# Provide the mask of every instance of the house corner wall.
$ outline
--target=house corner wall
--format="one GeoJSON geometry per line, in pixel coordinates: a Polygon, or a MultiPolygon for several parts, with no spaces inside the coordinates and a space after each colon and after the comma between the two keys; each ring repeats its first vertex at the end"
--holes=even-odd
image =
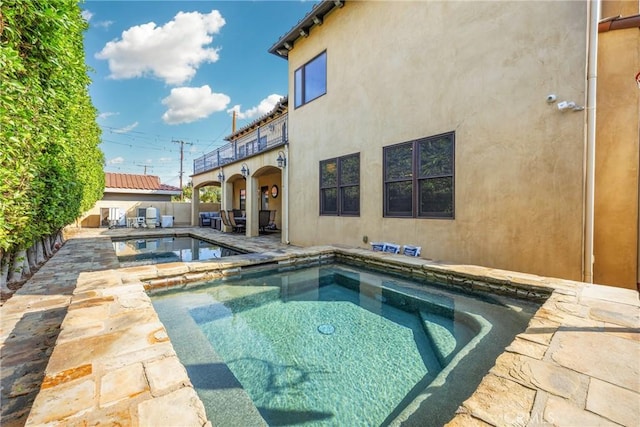
{"type": "MultiPolygon", "coordinates": [[[[595,222],[594,239],[594,283],[636,289],[640,280],[639,263],[639,172],[640,156],[639,152],[640,136],[639,126],[640,108],[640,91],[633,77],[640,71],[640,29],[630,28],[599,33],[596,138],[597,142],[596,155],[595,222]]],[[[635,15],[640,13],[638,2],[620,1],[604,1],[602,5],[602,17],[635,15]]]]}

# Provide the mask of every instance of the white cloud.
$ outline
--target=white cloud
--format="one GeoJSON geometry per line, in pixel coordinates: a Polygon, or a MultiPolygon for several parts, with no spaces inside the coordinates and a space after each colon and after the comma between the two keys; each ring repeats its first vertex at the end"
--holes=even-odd
{"type": "Polygon", "coordinates": [[[241,111],[241,105],[236,105],[226,111],[230,114],[234,111],[236,111],[237,117],[239,119],[250,119],[262,116],[270,112],[275,106],[284,96],[276,94],[272,94],[264,99],[256,106],[244,111],[245,112],[241,111]]]}
{"type": "Polygon", "coordinates": [[[121,164],[124,162],[124,158],[122,157],[118,157],[111,159],[106,162],[108,165],[121,164]]]}
{"type": "Polygon", "coordinates": [[[212,35],[218,33],[225,24],[225,20],[217,10],[212,10],[208,15],[195,12],[179,12],[173,20],[160,27],[153,22],[132,27],[122,33],[121,38],[107,43],[102,50],[95,55],[96,58],[108,60],[111,79],[125,79],[153,75],[163,80],[168,84],[181,84],[192,78],[202,63],[217,61],[219,48],[205,47],[213,42],[212,35]]]}
{"type": "Polygon", "coordinates": [[[120,134],[129,132],[138,126],[139,123],[137,121],[129,125],[119,129],[113,130],[114,133],[120,133],[120,134]]]}
{"type": "Polygon", "coordinates": [[[99,21],[94,24],[95,27],[107,29],[114,23],[114,21],[108,20],[104,21],[99,21]]]}
{"type": "Polygon", "coordinates": [[[98,115],[98,119],[105,119],[112,116],[116,116],[120,114],[116,112],[103,112],[105,113],[101,113],[98,115]]]}
{"type": "Polygon", "coordinates": [[[172,89],[170,95],[162,100],[162,104],[167,106],[168,110],[162,116],[163,121],[168,124],[175,124],[188,123],[208,117],[212,113],[225,110],[230,101],[230,97],[222,93],[213,93],[208,85],[198,87],[182,87],[172,89]]]}
{"type": "Polygon", "coordinates": [[[90,21],[93,16],[93,13],[88,10],[82,10],[81,15],[84,20],[88,22],[90,21]]]}

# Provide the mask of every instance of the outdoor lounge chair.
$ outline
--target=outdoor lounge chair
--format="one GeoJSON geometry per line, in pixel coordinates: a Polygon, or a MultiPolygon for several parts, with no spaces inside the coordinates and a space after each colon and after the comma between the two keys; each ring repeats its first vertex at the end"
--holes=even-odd
{"type": "Polygon", "coordinates": [[[211,225],[211,212],[200,212],[199,215],[199,223],[200,227],[210,227],[211,225]]]}

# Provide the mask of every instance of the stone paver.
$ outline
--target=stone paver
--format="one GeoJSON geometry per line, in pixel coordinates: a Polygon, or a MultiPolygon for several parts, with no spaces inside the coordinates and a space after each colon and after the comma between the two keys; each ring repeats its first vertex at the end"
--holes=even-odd
{"type": "Polygon", "coordinates": [[[99,406],[105,407],[129,398],[134,397],[149,390],[149,385],[145,376],[145,372],[142,363],[134,363],[106,373],[101,379],[99,399],[99,406]]]}
{"type": "MultiPolygon", "coordinates": [[[[269,262],[283,265],[334,257],[387,266],[394,271],[447,281],[454,286],[480,288],[494,292],[538,298],[550,294],[524,332],[518,335],[448,425],[452,426],[617,425],[636,427],[640,414],[640,303],[636,291],[619,289],[472,266],[445,265],[426,260],[343,247],[300,248],[280,244],[278,235],[250,238],[203,228],[162,230],[83,230],[66,244],[36,275],[1,308],[0,349],[2,353],[2,425],[41,425],[49,422],[67,425],[209,425],[202,405],[145,291],[160,287],[189,286],[189,282],[237,273],[244,267],[269,262]],[[159,235],[166,233],[191,234],[256,253],[215,261],[119,269],[108,237],[159,235]]],[[[421,425],[419,420],[409,418],[410,425],[421,425]]]]}
{"type": "MultiPolygon", "coordinates": [[[[620,425],[589,411],[581,408],[575,405],[570,401],[553,396],[547,400],[544,412],[542,422],[537,423],[537,425],[568,426],[610,427],[620,425]]],[[[631,427],[635,424],[628,424],[631,427]]]]}
{"type": "Polygon", "coordinates": [[[150,362],[146,364],[145,369],[147,377],[151,386],[153,396],[165,394],[175,389],[192,384],[189,382],[185,383],[185,378],[188,378],[187,373],[184,367],[180,362],[177,357],[167,357],[150,362]]]}
{"type": "Polygon", "coordinates": [[[472,397],[464,403],[463,408],[476,418],[480,419],[492,425],[526,426],[529,420],[536,393],[533,389],[522,386],[515,382],[490,374],[485,377],[472,397]]]}
{"type": "Polygon", "coordinates": [[[204,407],[193,388],[183,388],[159,398],[141,402],[138,408],[139,416],[139,425],[144,426],[192,426],[199,425],[203,426],[208,425],[205,413],[204,407]]]}
{"type": "Polygon", "coordinates": [[[0,366],[2,409],[0,415],[0,423],[4,426],[19,426],[24,425],[33,401],[39,390],[44,376],[44,370],[47,364],[60,330],[60,326],[67,313],[67,309],[80,272],[87,271],[98,271],[117,268],[118,264],[109,238],[102,237],[96,232],[88,231],[81,239],[70,238],[50,260],[20,289],[0,307],[0,366]]]}
{"type": "Polygon", "coordinates": [[[640,404],[637,393],[594,378],[589,387],[586,405],[586,409],[595,413],[600,414],[609,419],[621,424],[630,426],[636,423],[636,425],[640,424],[639,411],[640,404]]]}
{"type": "Polygon", "coordinates": [[[640,355],[636,345],[628,340],[614,336],[602,331],[562,331],[557,332],[553,342],[557,347],[551,355],[551,359],[558,364],[574,371],[581,372],[591,377],[612,383],[640,394],[640,355]],[[607,363],[603,363],[606,359],[607,363]]]}

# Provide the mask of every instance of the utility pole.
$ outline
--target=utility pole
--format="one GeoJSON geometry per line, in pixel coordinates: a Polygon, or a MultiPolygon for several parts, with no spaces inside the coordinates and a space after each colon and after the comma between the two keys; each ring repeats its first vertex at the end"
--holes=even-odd
{"type": "MultiPolygon", "coordinates": [[[[184,150],[184,146],[185,144],[189,145],[193,145],[193,143],[185,143],[184,141],[180,140],[172,140],[173,143],[179,143],[180,145],[180,164],[179,183],[181,191],[183,188],[183,164],[184,155],[183,154],[184,150]]],[[[181,192],[181,202],[183,199],[183,195],[181,192]]]]}
{"type": "Polygon", "coordinates": [[[148,168],[152,169],[153,167],[149,165],[141,164],[135,164],[135,166],[144,167],[144,175],[147,175],[147,168],[148,168]]]}

